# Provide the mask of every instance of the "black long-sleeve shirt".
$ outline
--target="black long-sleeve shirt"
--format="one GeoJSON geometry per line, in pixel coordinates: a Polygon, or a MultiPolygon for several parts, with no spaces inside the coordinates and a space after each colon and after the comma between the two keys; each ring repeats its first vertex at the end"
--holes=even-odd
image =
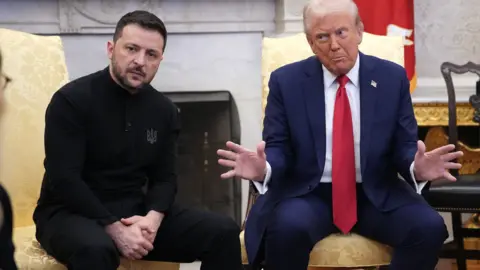
{"type": "Polygon", "coordinates": [[[100,71],[72,81],[55,92],[47,108],[45,121],[45,173],[40,196],[34,219],[38,219],[38,215],[51,215],[61,207],[97,221],[103,225],[111,224],[120,218],[109,211],[104,202],[119,201],[133,194],[143,193],[143,189],[148,182],[147,192],[144,197],[146,209],[166,213],[173,203],[176,192],[176,148],[179,129],[178,111],[176,106],[166,97],[149,85],[145,86],[137,94],[132,94],[122,88],[114,81],[107,68],[100,71]]]}

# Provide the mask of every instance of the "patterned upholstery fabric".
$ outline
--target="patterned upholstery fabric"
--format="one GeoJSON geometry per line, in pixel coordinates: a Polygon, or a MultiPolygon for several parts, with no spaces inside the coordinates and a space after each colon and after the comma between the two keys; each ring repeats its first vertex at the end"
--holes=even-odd
{"type": "MultiPolygon", "coordinates": [[[[16,258],[19,269],[24,270],[66,270],[67,268],[57,262],[42,249],[40,245],[36,240],[34,236],[36,227],[32,226],[23,227],[17,228],[15,232],[15,244],[17,249],[16,258]]],[[[119,270],[155,270],[159,269],[164,270],[179,270],[179,264],[175,263],[156,262],[146,261],[131,261],[122,258],[119,270]]]]}
{"type": "MultiPolygon", "coordinates": [[[[310,254],[309,267],[363,267],[387,265],[390,263],[392,251],[390,247],[379,243],[356,234],[346,236],[338,234],[333,234],[317,243],[310,254]]],[[[263,82],[262,105],[263,110],[265,109],[267,97],[269,92],[268,83],[271,72],[284,65],[309,57],[313,55],[304,33],[301,33],[290,36],[273,38],[264,38],[263,42],[262,61],[262,78],[263,82]]],[[[404,67],[404,47],[402,37],[391,37],[375,35],[368,33],[364,33],[362,42],[360,45],[360,51],[366,54],[389,60],[398,64],[404,67]]],[[[248,264],[242,231],[240,236],[242,245],[242,257],[244,264],[248,264]]]]}
{"type": "MultiPolygon", "coordinates": [[[[361,236],[357,234],[353,234],[348,236],[332,234],[315,245],[310,255],[309,267],[337,267],[369,267],[387,265],[390,263],[392,249],[389,247],[361,236]]],[[[240,237],[242,248],[242,263],[247,266],[248,262],[244,240],[244,233],[242,230],[240,237]]]]}
{"type": "MultiPolygon", "coordinates": [[[[0,175],[0,180],[10,194],[14,211],[14,240],[16,244],[16,258],[19,268],[23,270],[34,269],[67,269],[45,253],[34,237],[35,229],[32,218],[32,214],[38,198],[43,172],[43,160],[44,156],[43,139],[45,109],[53,93],[68,81],[68,74],[61,39],[57,36],[39,36],[0,28],[0,46],[4,59],[3,67],[6,74],[13,79],[5,93],[7,106],[1,128],[0,175]]],[[[154,269],[179,270],[179,264],[156,262],[129,261],[123,260],[120,269],[126,270],[140,269],[144,270],[154,269]]]]}

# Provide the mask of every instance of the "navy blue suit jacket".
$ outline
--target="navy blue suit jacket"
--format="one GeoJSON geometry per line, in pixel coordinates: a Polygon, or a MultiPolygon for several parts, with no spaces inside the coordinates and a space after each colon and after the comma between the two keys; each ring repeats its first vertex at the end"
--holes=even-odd
{"type": "MultiPolygon", "coordinates": [[[[269,83],[270,90],[265,111],[263,138],[266,142],[266,155],[272,171],[268,192],[257,199],[247,219],[245,234],[246,247],[250,263],[258,262],[258,255],[269,214],[278,202],[284,199],[303,195],[313,190],[318,185],[322,175],[325,161],[326,140],[324,87],[322,64],[313,56],[304,60],[286,65],[272,72],[269,83]]],[[[410,168],[417,150],[417,126],[409,89],[409,81],[404,68],[392,62],[360,53],[360,68],[359,72],[360,90],[360,141],[361,171],[364,191],[375,207],[382,211],[388,211],[409,203],[423,201],[422,197],[416,193],[413,181],[410,175],[410,168]],[[397,173],[401,174],[406,181],[400,179],[397,173]]]]}

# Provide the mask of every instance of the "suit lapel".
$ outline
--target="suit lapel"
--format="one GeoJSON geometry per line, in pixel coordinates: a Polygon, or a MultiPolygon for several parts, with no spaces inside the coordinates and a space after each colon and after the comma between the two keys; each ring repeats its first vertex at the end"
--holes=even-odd
{"type": "Polygon", "coordinates": [[[319,169],[323,172],[325,160],[325,151],[326,153],[325,145],[326,141],[325,116],[325,99],[322,67],[320,63],[315,57],[312,57],[307,60],[306,76],[307,76],[303,85],[303,91],[305,106],[311,131],[314,139],[314,146],[316,151],[319,169]]]}
{"type": "Polygon", "coordinates": [[[377,81],[374,76],[372,63],[367,56],[360,54],[360,70],[359,74],[360,88],[360,130],[361,132],[360,143],[361,170],[363,174],[366,167],[370,141],[372,136],[371,131],[373,122],[375,118],[375,111],[377,94],[375,93],[378,89],[377,81]]]}

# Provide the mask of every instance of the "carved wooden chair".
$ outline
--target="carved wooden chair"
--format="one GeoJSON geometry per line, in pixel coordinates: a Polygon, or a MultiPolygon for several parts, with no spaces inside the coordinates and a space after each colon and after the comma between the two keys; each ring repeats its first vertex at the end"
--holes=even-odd
{"type": "MultiPolygon", "coordinates": [[[[454,144],[456,147],[464,152],[464,156],[457,161],[464,166],[459,170],[451,170],[451,174],[458,178],[456,182],[441,181],[432,185],[426,193],[425,191],[425,197],[432,207],[441,212],[448,212],[452,214],[453,236],[453,242],[445,244],[440,256],[442,258],[451,258],[456,259],[458,270],[467,270],[466,261],[468,259],[480,260],[480,251],[476,250],[466,250],[464,240],[469,237],[480,237],[480,223],[478,223],[478,213],[480,213],[480,149],[474,149],[458,141],[457,116],[455,90],[452,78],[452,73],[458,74],[475,73],[480,77],[480,66],[471,62],[464,65],[458,65],[446,62],[441,65],[441,72],[446,83],[448,98],[448,137],[444,132],[442,127],[433,128],[428,132],[426,140],[432,142],[428,146],[429,150],[438,147],[447,143],[454,144]],[[470,225],[463,227],[461,213],[475,213],[471,219],[470,225]]],[[[480,88],[480,84],[477,82],[477,93],[470,97],[470,103],[475,109],[474,115],[472,115],[473,121],[480,123],[480,88]]]]}
{"type": "MultiPolygon", "coordinates": [[[[4,60],[3,67],[6,74],[10,76],[12,80],[5,92],[6,104],[6,111],[2,123],[0,158],[0,180],[9,193],[12,201],[14,213],[14,242],[16,247],[15,258],[19,269],[26,270],[62,270],[67,268],[56,261],[45,252],[35,238],[35,226],[32,219],[32,214],[36,205],[44,171],[43,166],[44,151],[43,146],[44,117],[46,108],[52,94],[60,87],[68,82],[68,73],[61,40],[59,36],[40,36],[27,33],[0,28],[0,46],[4,60]]],[[[145,270],[152,269],[179,270],[179,264],[163,262],[133,261],[122,259],[119,269],[126,270],[145,270]]]]}
{"type": "MultiPolygon", "coordinates": [[[[346,235],[336,234],[332,234],[316,244],[310,254],[309,270],[318,269],[336,269],[340,268],[345,269],[375,269],[390,264],[392,248],[364,237],[357,234],[346,235]]],[[[313,54],[306,40],[305,34],[300,34],[277,38],[264,38],[263,44],[262,61],[263,95],[262,107],[265,109],[268,92],[268,82],[271,72],[277,68],[286,64],[306,58],[313,54]]],[[[366,54],[373,55],[404,65],[404,47],[402,37],[394,37],[380,36],[364,33],[362,44],[360,46],[360,51],[366,54]]],[[[256,199],[259,195],[254,185],[251,184],[249,190],[249,196],[246,214],[247,216],[256,199]]],[[[242,253],[242,258],[244,265],[248,265],[248,260],[244,244],[244,228],[245,224],[243,224],[241,233],[242,253]]]]}

